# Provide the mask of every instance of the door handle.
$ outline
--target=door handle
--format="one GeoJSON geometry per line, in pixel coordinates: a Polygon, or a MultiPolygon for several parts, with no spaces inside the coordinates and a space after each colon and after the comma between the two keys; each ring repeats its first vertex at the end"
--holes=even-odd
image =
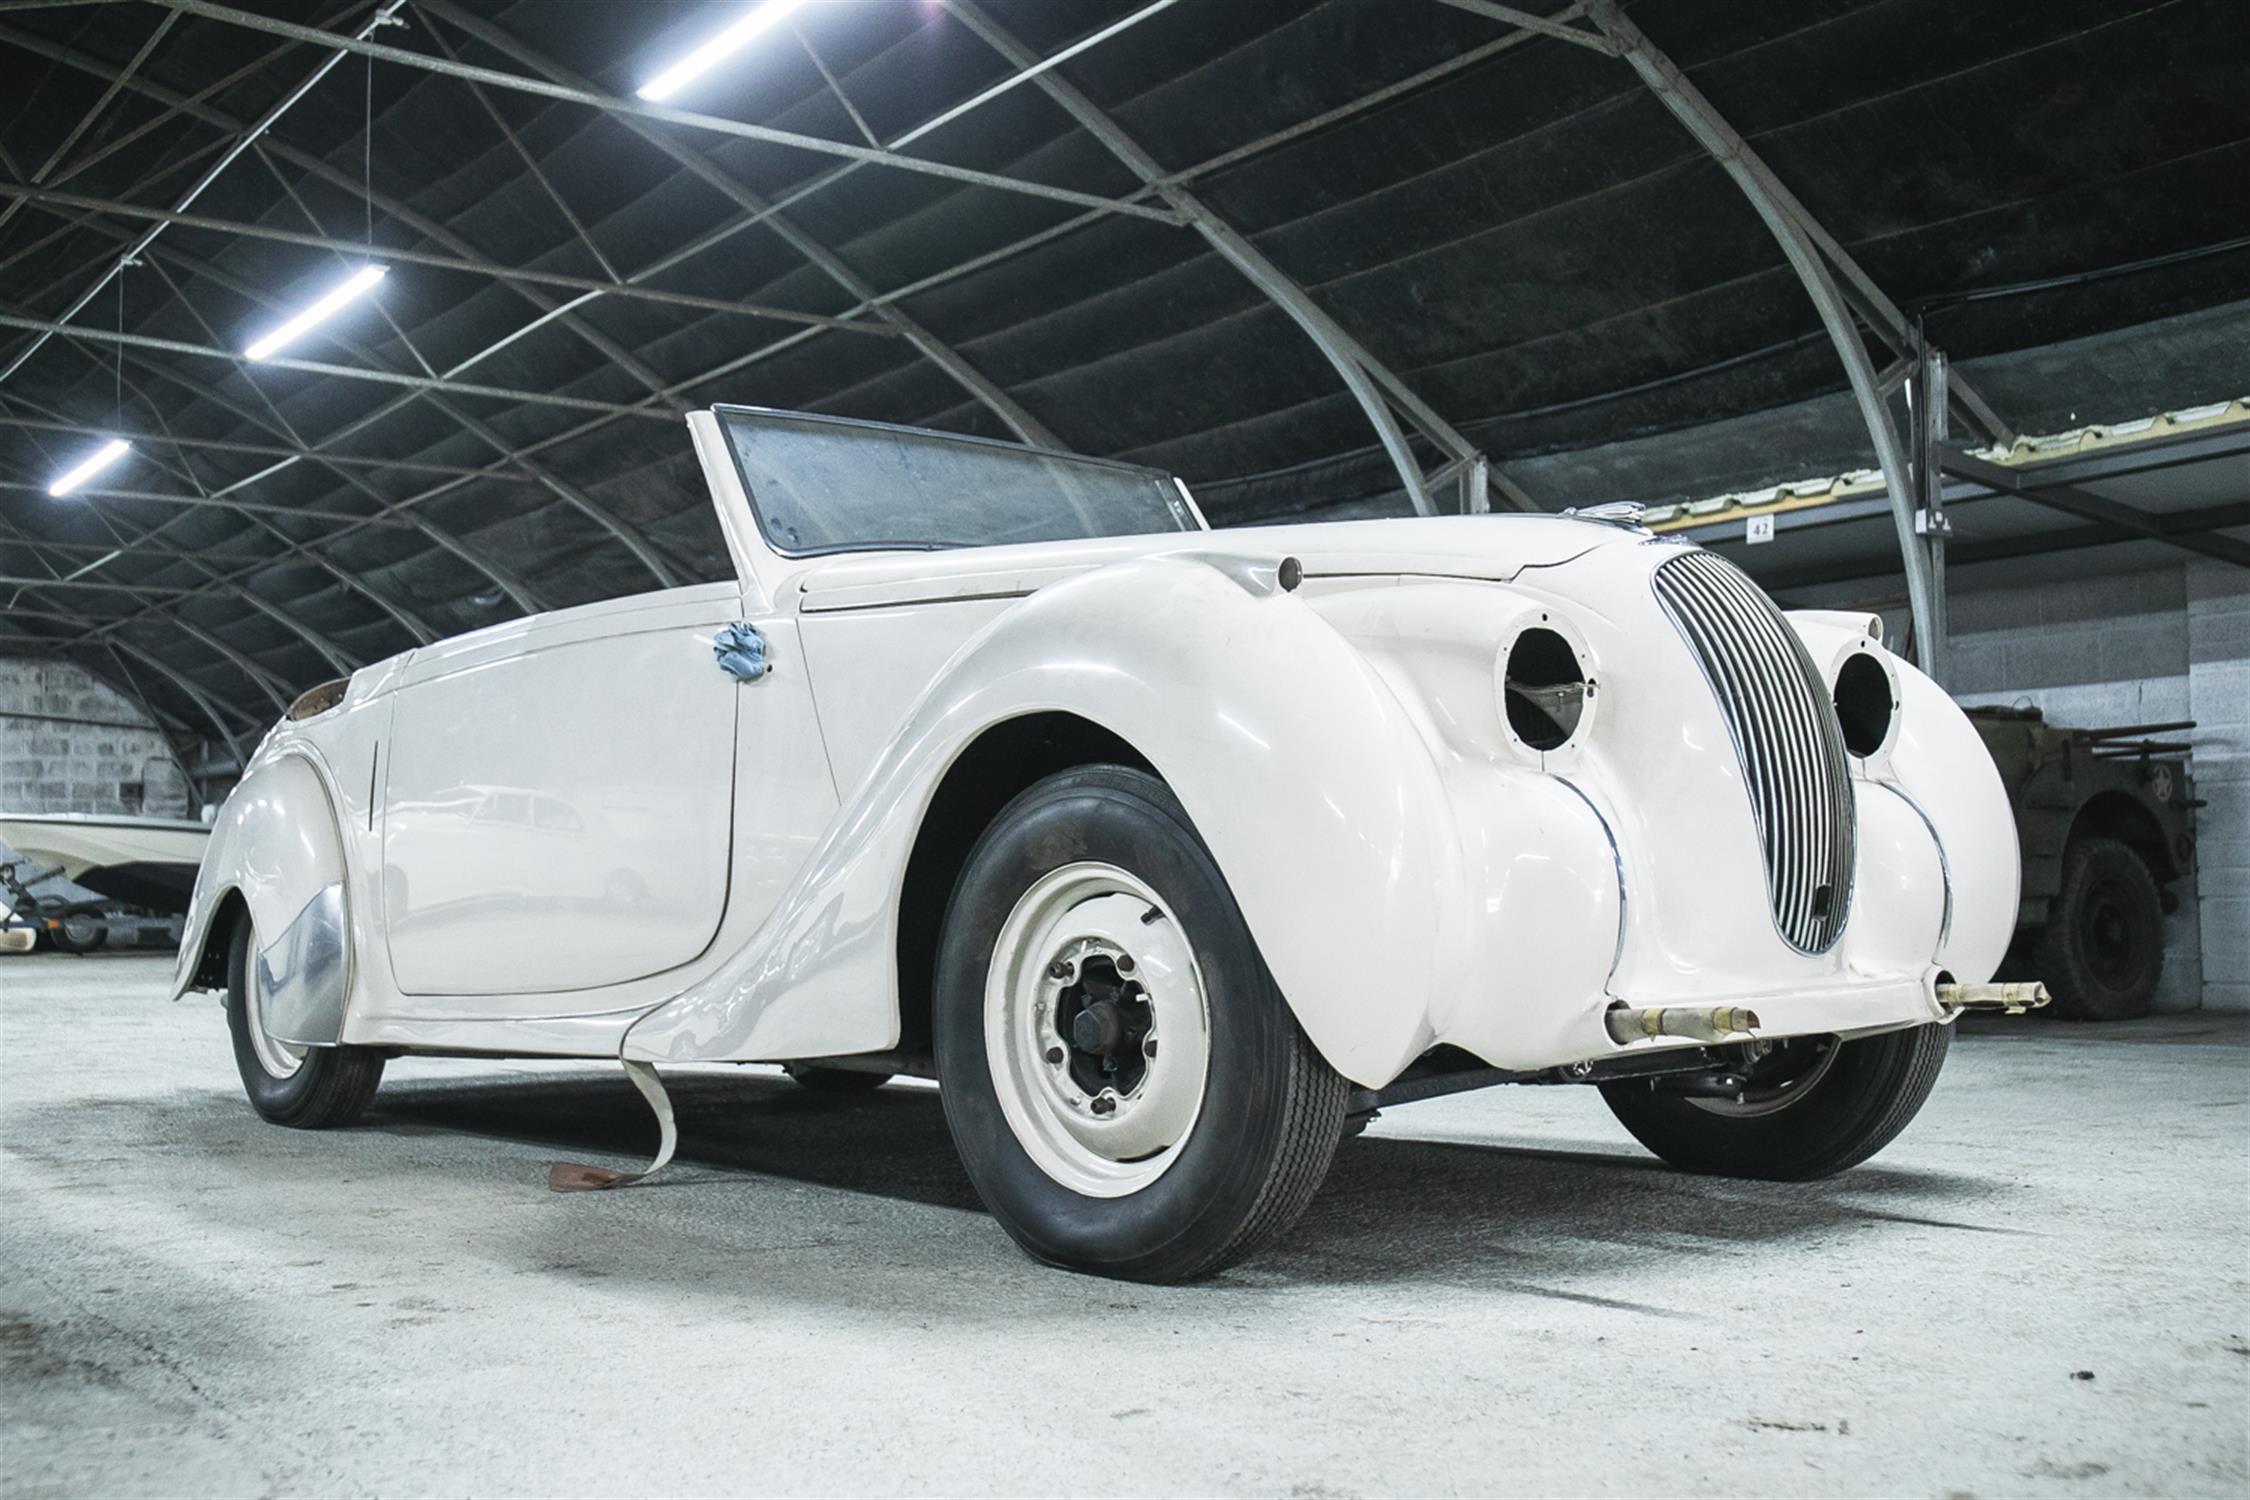
{"type": "Polygon", "coordinates": [[[755,681],[771,671],[765,638],[755,626],[747,622],[737,622],[718,631],[714,639],[713,648],[717,664],[739,681],[755,681]]]}

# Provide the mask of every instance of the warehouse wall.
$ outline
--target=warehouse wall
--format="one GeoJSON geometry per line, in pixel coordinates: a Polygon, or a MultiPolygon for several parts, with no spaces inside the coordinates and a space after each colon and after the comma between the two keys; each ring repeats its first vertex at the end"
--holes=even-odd
{"type": "Polygon", "coordinates": [[[165,816],[192,816],[189,785],[166,739],[133,702],[76,665],[51,659],[0,656],[0,808],[21,812],[144,813],[165,816]]]}
{"type": "Polygon", "coordinates": [[[2193,768],[2199,793],[2209,803],[2198,815],[2199,865],[2196,887],[2169,921],[2166,968],[2159,1007],[2250,1010],[2250,571],[2217,562],[2189,560],[2148,571],[2003,588],[1957,587],[1949,595],[1955,693],[1966,704],[2032,704],[2057,723],[2085,727],[2195,719],[2193,768]]]}

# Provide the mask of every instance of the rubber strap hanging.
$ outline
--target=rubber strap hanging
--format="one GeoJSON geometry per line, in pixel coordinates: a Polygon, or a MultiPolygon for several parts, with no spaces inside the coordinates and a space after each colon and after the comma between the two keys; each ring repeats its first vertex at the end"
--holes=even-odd
{"type": "Polygon", "coordinates": [[[626,1074],[656,1114],[660,1128],[659,1149],[653,1161],[638,1172],[624,1172],[592,1164],[559,1162],[549,1165],[548,1186],[555,1192],[597,1191],[625,1186],[651,1178],[667,1166],[676,1151],[678,1135],[674,1113],[667,1093],[652,1065],[634,1060],[621,1059],[626,1074]]]}

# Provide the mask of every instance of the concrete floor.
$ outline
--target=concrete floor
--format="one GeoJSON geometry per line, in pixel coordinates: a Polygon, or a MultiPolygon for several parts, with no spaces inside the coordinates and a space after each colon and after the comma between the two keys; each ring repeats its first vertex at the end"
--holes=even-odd
{"type": "Polygon", "coordinates": [[[1984,1026],[1963,1040],[1922,1119],[1878,1161],[1825,1185],[1774,1186],[1677,1177],[1638,1153],[1589,1090],[1504,1090],[1398,1109],[1345,1148],[1319,1202],[1285,1247],[1209,1285],[1159,1290],[1071,1277],[1029,1265],[977,1207],[925,1086],[836,1101],[744,1069],[681,1079],[685,1168],[645,1190],[561,1197],[542,1186],[550,1159],[645,1152],[654,1128],[615,1069],[473,1062],[397,1064],[363,1127],[319,1136],[264,1127],[241,1101],[217,1006],[163,1003],[164,958],[0,958],[0,1401],[0,1490],[10,1496],[326,1493],[1079,1492],[2239,1495],[2250,1480],[2250,1128],[2247,1018],[2197,1015],[2095,1030],[2028,1021],[1984,1026]]]}

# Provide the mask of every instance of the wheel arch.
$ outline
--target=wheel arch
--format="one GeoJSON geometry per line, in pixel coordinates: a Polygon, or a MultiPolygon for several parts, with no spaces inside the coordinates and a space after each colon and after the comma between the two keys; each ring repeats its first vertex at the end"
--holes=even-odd
{"type": "Polygon", "coordinates": [[[905,867],[898,899],[896,946],[900,1049],[913,1055],[929,1050],[932,1035],[932,976],[947,908],[958,876],[980,837],[1011,800],[1047,776],[1085,765],[1114,763],[1162,776],[1139,750],[1115,732],[1074,712],[1057,710],[1020,715],[989,725],[962,746],[939,780],[922,815],[905,867]]]}
{"type": "MultiPolygon", "coordinates": [[[[323,771],[308,752],[290,751],[256,762],[228,798],[215,821],[186,916],[172,990],[174,998],[191,987],[224,985],[225,944],[233,923],[248,919],[269,942],[284,931],[325,888],[347,881],[347,865],[334,794],[323,771]]],[[[354,935],[348,928],[341,936],[348,949],[354,935]]]]}
{"type": "MultiPolygon", "coordinates": [[[[893,1050],[902,1044],[901,990],[926,986],[926,968],[903,983],[897,903],[941,782],[966,795],[948,816],[966,822],[1057,766],[1048,759],[1003,775],[1011,723],[1029,719],[1112,753],[1121,741],[1175,793],[1223,873],[1273,974],[1308,1037],[1339,1073],[1367,1085],[1386,1083],[1430,1042],[1429,1002],[1463,967],[1461,847],[1435,760],[1390,687],[1354,645],[1279,580],[1274,561],[1201,554],[1130,560],[1048,586],[996,617],[956,653],[903,720],[758,932],[721,966],[631,1024],[622,1055],[646,1062],[785,1060],[893,1050]]],[[[942,821],[915,873],[919,920],[942,914],[943,864],[966,846],[942,821]]]]}
{"type": "Polygon", "coordinates": [[[236,926],[249,917],[248,903],[237,886],[229,885],[219,892],[210,920],[190,950],[183,939],[181,970],[187,977],[186,988],[209,990],[224,989],[227,984],[228,953],[236,926]]]}
{"type": "Polygon", "coordinates": [[[2106,837],[2127,845],[2139,856],[2159,885],[2178,878],[2183,872],[2158,818],[2128,792],[2111,788],[2094,793],[2074,813],[2066,845],[2091,837],[2106,837]]]}

